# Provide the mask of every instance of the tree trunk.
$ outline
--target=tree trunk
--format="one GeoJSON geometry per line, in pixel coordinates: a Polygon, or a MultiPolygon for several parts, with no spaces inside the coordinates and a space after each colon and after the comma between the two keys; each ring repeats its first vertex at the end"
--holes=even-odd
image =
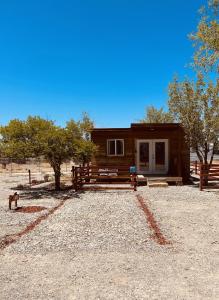
{"type": "Polygon", "coordinates": [[[55,190],[60,190],[61,188],[61,169],[60,165],[55,165],[57,166],[53,166],[53,168],[55,176],[55,190]]]}
{"type": "MultiPolygon", "coordinates": [[[[206,175],[204,176],[203,177],[203,182],[204,186],[207,186],[208,184],[208,175],[206,175]]],[[[207,173],[208,174],[209,168],[209,164],[204,164],[204,169],[202,170],[206,173],[205,174],[207,173]]]]}
{"type": "Polygon", "coordinates": [[[198,157],[200,163],[203,163],[203,159],[197,147],[195,150],[195,151],[198,157]]]}
{"type": "Polygon", "coordinates": [[[214,153],[216,145],[216,143],[213,144],[212,152],[209,164],[210,165],[210,169],[213,162],[214,154],[214,153]]]}
{"type": "MultiPolygon", "coordinates": [[[[201,163],[202,172],[207,173],[209,169],[209,165],[207,159],[207,155],[208,153],[206,145],[205,144],[204,153],[201,154],[198,149],[197,147],[196,149],[196,153],[199,159],[200,165],[201,163]]],[[[202,181],[204,186],[207,186],[208,184],[208,176],[206,175],[205,177],[204,175],[202,181]]],[[[200,179],[201,181],[201,178],[200,179]]]]}

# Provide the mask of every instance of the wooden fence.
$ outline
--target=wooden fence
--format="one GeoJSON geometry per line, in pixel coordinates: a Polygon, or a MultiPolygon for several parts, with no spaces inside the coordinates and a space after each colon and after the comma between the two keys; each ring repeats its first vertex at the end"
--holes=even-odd
{"type": "Polygon", "coordinates": [[[135,173],[130,173],[129,166],[119,166],[121,167],[115,166],[91,166],[83,167],[73,167],[72,170],[73,181],[73,185],[76,191],[80,189],[85,185],[102,185],[97,189],[133,189],[135,192],[137,189],[137,182],[135,173]],[[117,185],[123,185],[125,184],[129,187],[114,186],[117,185]],[[115,185],[111,187],[106,187],[106,185],[115,185]]]}
{"type": "Polygon", "coordinates": [[[210,188],[215,189],[219,188],[219,164],[212,164],[210,168],[210,170],[208,165],[200,163],[196,161],[195,162],[191,162],[190,167],[191,172],[199,176],[200,181],[199,186],[201,192],[204,188],[212,189],[210,188]]]}

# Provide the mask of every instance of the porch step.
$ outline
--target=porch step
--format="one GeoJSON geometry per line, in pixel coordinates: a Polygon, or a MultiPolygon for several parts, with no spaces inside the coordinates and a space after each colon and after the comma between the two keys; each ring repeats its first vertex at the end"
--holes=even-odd
{"type": "Polygon", "coordinates": [[[168,183],[174,183],[177,185],[182,185],[182,177],[174,177],[168,176],[164,177],[160,176],[161,177],[156,177],[146,176],[138,174],[137,177],[137,181],[140,185],[140,183],[146,183],[147,181],[147,185],[150,187],[167,187],[168,185],[168,183]]]}
{"type": "Polygon", "coordinates": [[[150,182],[148,181],[153,182],[167,182],[167,177],[147,177],[147,181],[150,182]]]}
{"type": "Polygon", "coordinates": [[[155,182],[151,181],[153,182],[148,181],[148,187],[168,187],[168,183],[166,182],[162,182],[160,181],[161,182],[157,181],[156,182],[154,181],[155,182]]]}
{"type": "Polygon", "coordinates": [[[147,181],[148,185],[150,183],[165,182],[163,183],[175,183],[177,185],[182,185],[182,177],[172,177],[169,176],[165,177],[147,177],[147,181]]]}
{"type": "Polygon", "coordinates": [[[147,179],[147,183],[148,187],[168,187],[168,184],[166,178],[158,177],[148,177],[147,179]]]}

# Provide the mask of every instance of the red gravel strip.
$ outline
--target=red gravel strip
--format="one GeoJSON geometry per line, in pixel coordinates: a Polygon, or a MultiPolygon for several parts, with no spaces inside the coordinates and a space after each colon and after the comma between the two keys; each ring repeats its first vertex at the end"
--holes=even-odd
{"type": "Polygon", "coordinates": [[[15,234],[8,235],[4,237],[4,238],[0,240],[0,249],[4,249],[5,248],[9,245],[17,241],[19,238],[33,230],[34,228],[44,220],[46,219],[58,209],[62,206],[64,205],[64,203],[69,199],[63,199],[57,206],[51,209],[50,209],[48,213],[44,215],[39,217],[34,221],[28,225],[21,231],[15,234]]]}
{"type": "Polygon", "coordinates": [[[34,213],[39,212],[46,209],[46,207],[40,206],[27,206],[23,207],[20,207],[16,208],[13,212],[29,213],[34,213]]]}
{"type": "Polygon", "coordinates": [[[167,241],[163,235],[155,219],[153,214],[150,210],[143,197],[139,195],[136,195],[136,197],[139,203],[141,208],[144,212],[146,216],[148,224],[150,228],[153,232],[153,234],[152,238],[160,245],[164,245],[171,244],[171,242],[167,241]]]}

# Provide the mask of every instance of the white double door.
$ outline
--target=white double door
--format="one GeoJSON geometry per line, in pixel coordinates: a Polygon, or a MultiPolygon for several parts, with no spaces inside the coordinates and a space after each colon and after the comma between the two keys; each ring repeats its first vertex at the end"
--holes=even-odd
{"type": "Polygon", "coordinates": [[[166,139],[153,139],[151,140],[137,140],[137,154],[136,152],[137,158],[136,156],[137,164],[137,170],[139,174],[166,174],[168,171],[168,140],[166,139]]]}

